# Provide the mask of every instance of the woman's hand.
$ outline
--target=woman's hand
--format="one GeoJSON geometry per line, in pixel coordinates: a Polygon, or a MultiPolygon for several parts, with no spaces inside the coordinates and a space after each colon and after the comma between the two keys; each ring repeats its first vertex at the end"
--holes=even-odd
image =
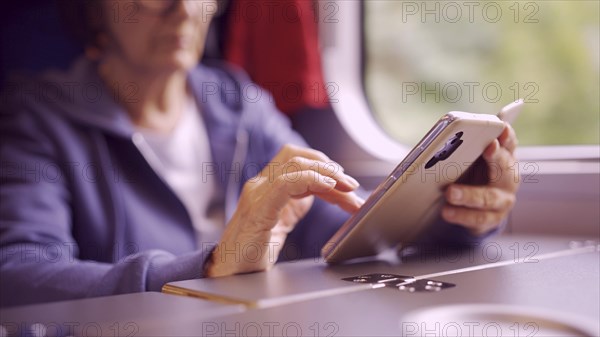
{"type": "Polygon", "coordinates": [[[319,151],[290,145],[286,145],[259,174],[244,185],[237,208],[218,245],[213,252],[207,271],[208,277],[215,277],[264,270],[272,266],[276,261],[283,246],[288,233],[292,231],[297,223],[310,209],[315,195],[350,212],[354,212],[365,202],[353,192],[359,185],[353,178],[345,174],[342,168],[319,151]]]}
{"type": "Polygon", "coordinates": [[[516,194],[519,184],[519,176],[515,167],[516,163],[514,152],[518,142],[515,132],[510,125],[506,124],[502,134],[492,143],[487,147],[482,156],[483,160],[477,162],[467,174],[469,180],[450,185],[446,191],[447,204],[442,211],[442,216],[446,221],[467,227],[473,234],[480,235],[498,227],[502,221],[508,214],[516,202],[516,194]],[[483,172],[487,181],[477,181],[476,172],[483,172]]]}

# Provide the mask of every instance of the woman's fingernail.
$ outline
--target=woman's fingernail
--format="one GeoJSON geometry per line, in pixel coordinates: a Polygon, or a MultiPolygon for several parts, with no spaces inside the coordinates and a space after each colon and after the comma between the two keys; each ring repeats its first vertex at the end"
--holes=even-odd
{"type": "Polygon", "coordinates": [[[323,179],[325,183],[332,186],[336,186],[337,185],[337,181],[335,179],[328,177],[324,177],[324,179],[323,179]]]}
{"type": "Polygon", "coordinates": [[[345,177],[347,182],[350,186],[354,188],[357,188],[361,185],[360,184],[357,180],[350,176],[346,175],[345,177]]]}
{"type": "Polygon", "coordinates": [[[457,202],[462,200],[463,194],[462,190],[458,188],[454,187],[452,187],[450,193],[451,200],[457,202]]]}

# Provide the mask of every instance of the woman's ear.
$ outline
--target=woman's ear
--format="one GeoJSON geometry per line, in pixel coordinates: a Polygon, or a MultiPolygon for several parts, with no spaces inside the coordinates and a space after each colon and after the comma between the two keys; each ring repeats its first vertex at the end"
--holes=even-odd
{"type": "Polygon", "coordinates": [[[88,35],[85,48],[85,54],[88,59],[95,61],[100,60],[104,51],[105,51],[108,46],[109,41],[106,33],[107,25],[105,21],[107,16],[106,9],[100,2],[93,2],[88,4],[85,10],[85,19],[88,22],[86,35],[88,35]]]}
{"type": "Polygon", "coordinates": [[[93,43],[85,47],[85,54],[87,58],[93,61],[99,61],[103,56],[105,52],[109,47],[110,40],[109,39],[108,34],[103,31],[97,33],[93,43]]]}

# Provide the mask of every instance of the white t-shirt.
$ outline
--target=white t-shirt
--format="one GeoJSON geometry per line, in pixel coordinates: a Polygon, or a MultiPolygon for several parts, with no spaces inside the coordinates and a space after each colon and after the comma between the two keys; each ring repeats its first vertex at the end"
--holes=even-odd
{"type": "Polygon", "coordinates": [[[202,247],[202,244],[218,242],[224,228],[224,211],[222,205],[222,196],[218,193],[214,176],[203,171],[203,165],[211,162],[211,152],[205,126],[194,99],[190,99],[186,104],[183,113],[174,129],[168,134],[159,133],[145,128],[137,127],[136,132],[133,136],[133,141],[154,170],[171,188],[180,199],[188,212],[197,235],[198,247],[202,247]]]}

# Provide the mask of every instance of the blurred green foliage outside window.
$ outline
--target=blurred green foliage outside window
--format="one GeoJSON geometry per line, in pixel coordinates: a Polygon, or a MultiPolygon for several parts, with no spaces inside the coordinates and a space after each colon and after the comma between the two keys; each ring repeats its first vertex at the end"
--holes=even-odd
{"type": "Polygon", "coordinates": [[[600,7],[600,1],[593,0],[533,1],[421,1],[365,0],[365,38],[366,48],[365,85],[369,101],[380,124],[386,131],[403,143],[415,144],[436,120],[447,111],[456,110],[481,113],[496,113],[501,107],[518,98],[524,98],[527,104],[514,126],[522,145],[598,144],[600,124],[600,7]]]}

